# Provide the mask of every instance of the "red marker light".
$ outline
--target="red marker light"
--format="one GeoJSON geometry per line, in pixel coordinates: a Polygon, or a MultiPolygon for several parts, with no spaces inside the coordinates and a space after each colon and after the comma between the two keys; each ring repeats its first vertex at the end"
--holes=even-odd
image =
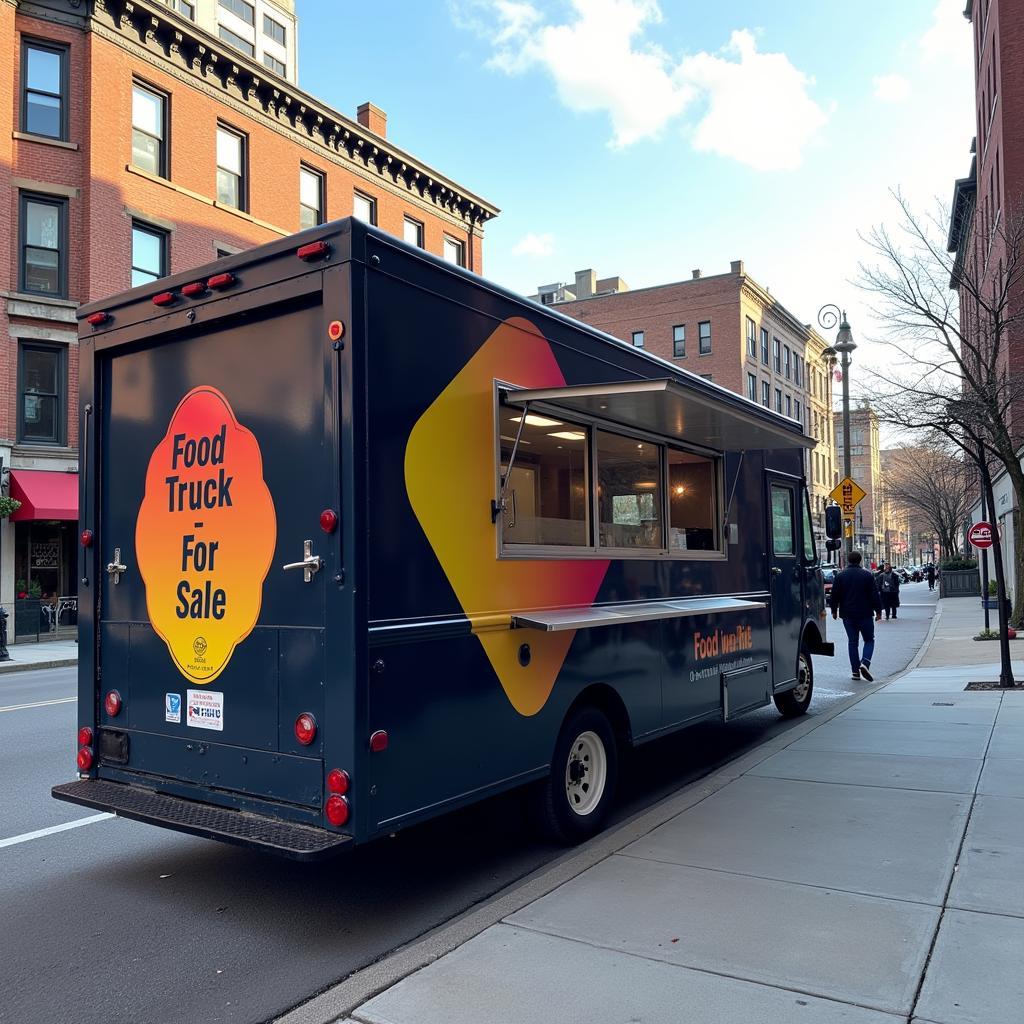
{"type": "Polygon", "coordinates": [[[338,769],[332,769],[327,776],[327,787],[330,792],[340,795],[344,795],[348,791],[350,784],[350,777],[346,771],[338,769]]]}
{"type": "Polygon", "coordinates": [[[338,795],[331,795],[326,802],[325,810],[328,820],[333,826],[338,827],[345,825],[349,818],[350,811],[348,802],[345,797],[338,795]]]}
{"type": "Polygon", "coordinates": [[[311,713],[305,712],[298,716],[295,722],[294,729],[295,736],[299,743],[305,746],[312,744],[316,736],[317,728],[317,724],[314,716],[311,713]]]}
{"type": "Polygon", "coordinates": [[[387,749],[388,745],[388,735],[386,731],[378,730],[371,735],[369,742],[371,752],[381,752],[387,749]]]}
{"type": "Polygon", "coordinates": [[[82,726],[78,732],[78,745],[81,747],[87,747],[92,743],[93,737],[93,731],[91,727],[87,726],[82,726]]]}
{"type": "Polygon", "coordinates": [[[344,335],[344,324],[338,320],[333,320],[328,327],[328,335],[331,341],[338,341],[344,335]]]}
{"type": "Polygon", "coordinates": [[[80,533],[80,540],[82,547],[89,548],[92,544],[94,535],[92,531],[87,528],[80,533]]]}
{"type": "Polygon", "coordinates": [[[198,297],[204,294],[207,290],[207,286],[206,282],[199,281],[185,285],[182,289],[182,294],[190,298],[198,297]]]}
{"type": "Polygon", "coordinates": [[[88,746],[84,746],[79,749],[77,756],[77,765],[80,772],[86,772],[92,767],[93,761],[93,750],[88,746]]]}
{"type": "Polygon", "coordinates": [[[233,274],[225,272],[212,276],[207,282],[208,287],[215,290],[227,288],[234,284],[236,280],[233,274]]]}
{"type": "Polygon", "coordinates": [[[100,326],[112,318],[105,312],[96,312],[87,317],[87,322],[94,327],[100,326]]]}
{"type": "Polygon", "coordinates": [[[166,306],[172,304],[176,299],[176,294],[172,291],[159,293],[153,296],[152,303],[158,306],[166,306]]]}
{"type": "Polygon", "coordinates": [[[115,717],[119,714],[122,707],[122,700],[118,690],[111,690],[105,695],[104,706],[107,714],[111,717],[115,717]]]}
{"type": "Polygon", "coordinates": [[[307,261],[312,261],[323,258],[328,255],[330,248],[327,242],[321,240],[316,242],[309,243],[298,248],[296,254],[300,260],[307,261]]]}
{"type": "Polygon", "coordinates": [[[320,515],[319,520],[321,529],[326,533],[333,533],[337,526],[338,520],[337,514],[332,509],[326,509],[320,515]]]}

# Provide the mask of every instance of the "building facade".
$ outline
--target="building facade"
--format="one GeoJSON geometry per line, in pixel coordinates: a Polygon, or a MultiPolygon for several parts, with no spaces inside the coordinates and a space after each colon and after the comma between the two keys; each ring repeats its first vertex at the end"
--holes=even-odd
{"type": "Polygon", "coordinates": [[[807,454],[806,471],[819,550],[824,549],[824,505],[836,481],[832,417],[832,385],[827,343],[809,324],[804,324],[747,273],[742,260],[732,262],[728,273],[707,276],[695,269],[689,280],[632,290],[618,277],[598,279],[593,270],[578,271],[573,282],[542,286],[532,298],[693,372],[755,402],[799,421],[819,445],[807,454]]]}
{"type": "MultiPolygon", "coordinates": [[[[855,548],[863,553],[865,564],[881,564],[889,553],[886,548],[886,501],[881,466],[878,418],[869,405],[850,409],[850,458],[852,479],[866,492],[866,496],[856,508],[853,539],[855,548]]],[[[840,467],[845,466],[845,443],[842,413],[834,413],[834,429],[837,463],[840,467]]]]}
{"type": "Polygon", "coordinates": [[[221,40],[160,0],[0,0],[0,51],[14,58],[0,62],[0,380],[0,458],[10,495],[23,504],[0,528],[0,604],[15,610],[15,632],[25,637],[71,602],[77,590],[78,357],[75,312],[77,306],[335,218],[356,215],[435,254],[481,272],[483,225],[498,212],[495,207],[389,142],[385,114],[371,104],[362,105],[354,119],[339,113],[221,40]]]}

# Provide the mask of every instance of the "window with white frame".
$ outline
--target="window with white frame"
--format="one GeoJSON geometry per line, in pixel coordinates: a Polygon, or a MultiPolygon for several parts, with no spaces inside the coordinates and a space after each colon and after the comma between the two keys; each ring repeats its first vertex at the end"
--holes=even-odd
{"type": "Polygon", "coordinates": [[[645,332],[642,330],[632,332],[632,343],[635,348],[643,348],[645,344],[645,332]]]}
{"type": "Polygon", "coordinates": [[[698,331],[699,355],[711,354],[712,349],[712,336],[711,321],[701,321],[698,325],[698,331]]]}
{"type": "Polygon", "coordinates": [[[243,211],[247,208],[246,153],[246,137],[241,133],[223,124],[218,124],[216,132],[217,190],[217,199],[220,203],[243,211]]]}
{"type": "Polygon", "coordinates": [[[420,222],[407,216],[403,220],[403,236],[405,241],[410,244],[418,247],[423,248],[424,244],[424,225],[420,222]]]}
{"type": "Polygon", "coordinates": [[[461,267],[465,267],[465,250],[463,242],[445,235],[444,240],[443,254],[445,259],[449,262],[461,267]]]}
{"type": "Polygon", "coordinates": [[[353,216],[358,219],[372,225],[377,224],[377,205],[375,199],[363,193],[356,191],[353,196],[353,216]]]}
{"type": "Polygon", "coordinates": [[[686,332],[685,325],[675,325],[672,330],[673,332],[673,354],[674,358],[686,358],[686,332]]]}
{"type": "Polygon", "coordinates": [[[300,193],[300,229],[304,229],[322,224],[324,220],[324,174],[304,165],[300,165],[299,177],[300,193]]]}

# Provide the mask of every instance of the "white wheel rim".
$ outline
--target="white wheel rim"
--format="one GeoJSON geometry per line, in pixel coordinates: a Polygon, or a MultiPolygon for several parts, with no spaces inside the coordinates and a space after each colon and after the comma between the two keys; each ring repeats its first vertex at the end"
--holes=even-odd
{"type": "Polygon", "coordinates": [[[801,654],[798,658],[798,664],[797,683],[793,690],[794,699],[801,704],[806,698],[810,687],[810,673],[808,664],[805,656],[801,654]]]}
{"type": "Polygon", "coordinates": [[[607,754],[601,738],[591,730],[578,735],[571,746],[565,770],[565,784],[567,801],[573,812],[582,817],[592,813],[602,798],[607,780],[607,754]]]}

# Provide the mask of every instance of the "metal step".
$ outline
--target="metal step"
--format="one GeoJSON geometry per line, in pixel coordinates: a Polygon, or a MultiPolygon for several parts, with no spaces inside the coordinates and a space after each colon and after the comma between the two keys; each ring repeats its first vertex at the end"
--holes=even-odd
{"type": "Polygon", "coordinates": [[[351,837],[311,826],[293,823],[249,812],[238,811],[158,793],[134,786],[94,779],[86,779],[55,786],[51,792],[53,798],[113,813],[119,816],[198,836],[256,849],[299,860],[316,860],[337,853],[351,842],[351,837]]]}

